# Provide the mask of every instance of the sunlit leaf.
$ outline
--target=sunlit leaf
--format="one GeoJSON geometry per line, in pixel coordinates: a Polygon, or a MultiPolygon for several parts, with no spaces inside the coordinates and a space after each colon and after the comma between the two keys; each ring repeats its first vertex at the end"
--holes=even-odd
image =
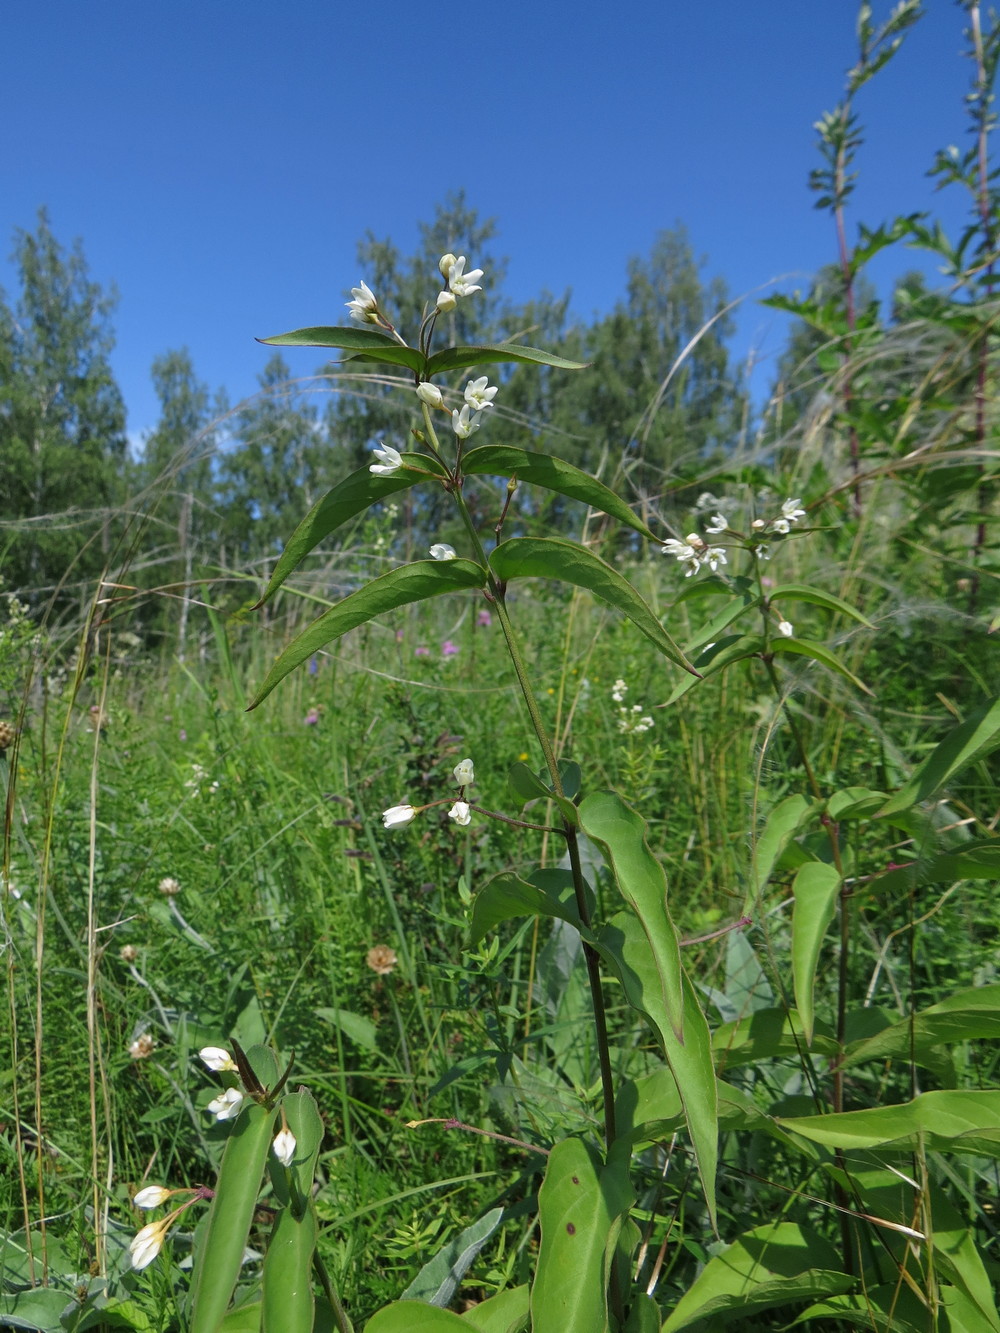
{"type": "Polygon", "coordinates": [[[768,600],[772,603],[781,599],[795,600],[817,605],[847,616],[869,628],[874,628],[869,620],[855,608],[845,601],[831,594],[807,585],[788,584],[776,587],[769,591],[768,600]]]}
{"type": "Polygon", "coordinates": [[[699,678],[706,679],[738,661],[759,656],[764,648],[763,635],[732,635],[726,636],[708,647],[703,648],[694,659],[694,675],[680,681],[666,701],[667,706],[675,702],[695,686],[699,678]]]}
{"type": "Polygon", "coordinates": [[[792,919],[792,967],[795,998],[807,1045],[812,1043],[814,1011],[814,986],[821,947],[828,928],[836,913],[837,899],[842,880],[835,866],[817,861],[802,865],[796,873],[792,888],[794,903],[792,919]]]}
{"type": "Polygon", "coordinates": [[[429,358],[423,378],[428,379],[440,373],[472,366],[509,362],[528,364],[540,364],[568,370],[579,370],[587,368],[587,364],[569,360],[543,350],[516,344],[503,343],[472,346],[461,346],[444,349],[429,358]]]}
{"type": "Polygon", "coordinates": [[[879,811],[879,815],[888,815],[929,799],[958,772],[994,750],[1000,743],[1000,699],[976,710],[964,721],[952,730],[945,738],[918,767],[909,780],[879,811]]]}
{"type": "Polygon", "coordinates": [[[848,1112],[796,1118],[778,1118],[778,1124],[787,1130],[829,1147],[838,1147],[846,1151],[879,1147],[904,1152],[918,1147],[936,1151],[980,1154],[993,1158],[1000,1158],[1000,1091],[947,1090],[924,1093],[904,1104],[848,1112]]]}
{"type": "Polygon", "coordinates": [[[864,693],[871,695],[872,691],[856,676],[831,652],[823,645],[811,640],[799,638],[782,638],[771,639],[770,648],[772,652],[806,656],[843,676],[864,693]]]}
{"type": "Polygon", "coordinates": [[[989,985],[960,990],[939,1003],[922,1010],[868,1038],[848,1045],[843,1067],[871,1060],[920,1060],[925,1053],[943,1044],[950,1046],[976,1039],[1000,1039],[1000,982],[989,985]]]}
{"type": "Polygon", "coordinates": [[[530,916],[542,916],[561,919],[570,923],[578,930],[583,930],[576,901],[572,874],[564,869],[549,868],[537,870],[524,879],[513,872],[503,872],[492,879],[475,895],[470,928],[470,942],[474,948],[496,925],[506,920],[530,916]]]}
{"type": "Polygon", "coordinates": [[[266,338],[256,340],[270,346],[322,347],[348,351],[363,359],[383,362],[407,367],[419,373],[425,365],[425,357],[417,350],[402,346],[393,338],[377,330],[351,326],[337,327],[318,326],[305,328],[266,338]]]}
{"type": "Polygon", "coordinates": [[[419,561],[388,572],[347,597],[321,616],[293,640],[274,663],[248,707],[254,709],[285,676],[325,645],[378,615],[401,606],[445,593],[483,587],[486,577],[483,567],[470,561],[458,559],[445,561],[419,561]]]}

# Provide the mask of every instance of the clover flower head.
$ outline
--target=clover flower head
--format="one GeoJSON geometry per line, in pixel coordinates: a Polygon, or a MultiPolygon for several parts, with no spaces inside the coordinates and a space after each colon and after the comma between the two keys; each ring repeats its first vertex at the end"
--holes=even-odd
{"type": "Polygon", "coordinates": [[[404,827],[413,821],[417,810],[410,804],[402,804],[384,810],[382,816],[383,824],[386,829],[394,829],[404,827]]]}
{"type": "Polygon", "coordinates": [[[461,760],[455,767],[453,771],[454,780],[460,786],[467,786],[471,785],[475,782],[474,765],[471,758],[461,760]]]}
{"type": "Polygon", "coordinates": [[[728,526],[728,522],[724,515],[717,513],[712,516],[706,524],[706,532],[712,535],[717,535],[727,530],[728,526]]]}
{"type": "Polygon", "coordinates": [[[471,815],[469,803],[458,801],[453,804],[448,813],[448,817],[460,826],[468,826],[471,822],[471,815]]]}
{"type": "Polygon", "coordinates": [[[788,498],[782,504],[781,509],[783,518],[789,521],[790,523],[806,517],[806,512],[801,506],[801,498],[788,498]]]}
{"type": "Polygon", "coordinates": [[[155,1208],[163,1204],[173,1193],[170,1189],[156,1185],[145,1187],[137,1192],[133,1200],[135,1207],[144,1210],[155,1208]]]}
{"type": "Polygon", "coordinates": [[[244,1094],[241,1090],[234,1088],[226,1088],[215,1098],[207,1104],[206,1110],[215,1117],[218,1122],[234,1119],[239,1113],[245,1098],[244,1094]]]}
{"type": "Polygon", "coordinates": [[[490,627],[492,624],[492,616],[488,609],[482,608],[477,615],[477,626],[482,627],[490,627]]]}
{"type": "Polygon", "coordinates": [[[137,1270],[144,1269],[155,1259],[162,1247],[168,1229],[169,1218],[145,1226],[133,1237],[129,1247],[132,1267],[137,1270]]]}
{"type": "Polygon", "coordinates": [[[498,386],[489,386],[488,377],[484,375],[474,380],[470,380],[465,387],[464,394],[464,400],[473,410],[478,412],[494,406],[492,401],[498,391],[498,386]]]}
{"type": "Polygon", "coordinates": [[[121,960],[127,964],[132,964],[138,959],[138,951],[134,945],[126,944],[121,947],[119,954],[121,960]]]}
{"type": "Polygon", "coordinates": [[[370,465],[369,470],[371,474],[383,476],[392,474],[402,466],[402,458],[399,452],[391,446],[381,443],[373,452],[375,458],[379,461],[370,465]]]}
{"type": "Polygon", "coordinates": [[[465,272],[466,256],[459,256],[449,267],[446,275],[449,289],[458,298],[466,297],[482,290],[481,286],[475,285],[483,275],[483,270],[479,269],[473,270],[467,274],[465,272]]]}
{"type": "Polygon", "coordinates": [[[424,645],[418,645],[413,652],[416,657],[426,657],[430,656],[430,649],[424,645]]]}
{"type": "Polygon", "coordinates": [[[297,1143],[296,1139],[285,1124],[275,1137],[272,1143],[272,1150],[275,1157],[284,1167],[290,1166],[295,1154],[297,1143]]]}
{"type": "Polygon", "coordinates": [[[352,300],[345,303],[350,312],[350,318],[363,325],[370,324],[377,324],[379,320],[377,312],[377,298],[362,279],[358,288],[351,288],[352,300]]]}
{"type": "Polygon", "coordinates": [[[441,646],[441,652],[443,657],[448,658],[455,656],[460,652],[459,648],[451,639],[446,639],[441,646]]]}
{"type": "Polygon", "coordinates": [[[778,624],[778,630],[781,635],[785,637],[792,637],[794,633],[794,626],[786,620],[781,620],[778,624]]]}
{"type": "Polygon", "coordinates": [[[429,406],[436,408],[442,408],[444,404],[443,396],[439,387],[429,382],[424,381],[417,385],[415,391],[418,397],[429,406]]]}
{"type": "Polygon", "coordinates": [[[473,411],[467,401],[460,410],[456,409],[452,411],[452,427],[455,434],[462,439],[466,439],[478,430],[481,424],[481,411],[473,411]]]}
{"type": "Polygon", "coordinates": [[[375,945],[366,953],[366,965],[378,975],[382,976],[391,974],[397,964],[397,954],[391,947],[384,945],[375,945]]]}
{"type": "Polygon", "coordinates": [[[199,1051],[199,1057],[210,1071],[217,1072],[237,1071],[238,1067],[230,1052],[222,1047],[206,1046],[199,1051]]]}
{"type": "Polygon", "coordinates": [[[155,1048],[155,1042],[150,1032],[145,1032],[133,1041],[128,1048],[131,1059],[136,1060],[150,1058],[155,1048]]]}
{"type": "Polygon", "coordinates": [[[432,559],[440,561],[447,561],[454,560],[457,554],[454,548],[450,545],[446,543],[435,543],[428,549],[432,559]]]}
{"type": "Polygon", "coordinates": [[[178,881],[174,878],[169,876],[161,879],[158,885],[158,891],[169,898],[177,895],[181,892],[181,887],[178,881]]]}

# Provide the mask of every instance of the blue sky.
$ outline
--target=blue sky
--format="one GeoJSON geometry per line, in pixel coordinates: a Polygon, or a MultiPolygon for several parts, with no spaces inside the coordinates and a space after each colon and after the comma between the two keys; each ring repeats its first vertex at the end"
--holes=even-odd
{"type": "MultiPolygon", "coordinates": [[[[356,243],[368,229],[410,252],[435,203],[462,186],[474,208],[500,223],[496,250],[510,258],[506,292],[516,300],[571,289],[573,310],[586,317],[608,310],[622,294],[628,257],[647,253],[658,230],[683,222],[697,251],[737,296],[786,273],[790,289],[834,257],[833,225],[814,206],[805,180],[817,160],[813,123],[841,97],[845,71],[854,60],[854,0],[718,0],[711,5],[679,0],[591,5],[518,1],[468,8],[391,0],[357,6],[342,0],[204,0],[138,4],[133,0],[39,0],[8,12],[6,64],[0,98],[6,132],[0,152],[0,282],[11,294],[16,276],[6,259],[15,227],[30,228],[43,204],[61,241],[81,237],[93,277],[120,289],[114,366],[126,400],[133,439],[155,424],[158,410],[148,371],[156,354],[187,344],[200,377],[237,400],[252,391],[267,354],[252,338],[310,324],[342,322],[345,289],[357,282],[356,243]]],[[[857,107],[868,132],[851,219],[874,225],[899,213],[933,209],[954,232],[967,206],[957,194],[936,195],[925,174],[938,148],[967,141],[962,105],[972,67],[962,55],[965,14],[953,0],[926,0],[926,13],[891,66],[860,94],[857,107]]],[[[785,322],[750,299],[741,308],[735,352],[758,348],[764,381],[784,338],[785,322]]],[[[875,271],[882,281],[913,262],[899,254],[875,271]]],[[[315,352],[292,353],[297,374],[316,368],[315,352]]]]}

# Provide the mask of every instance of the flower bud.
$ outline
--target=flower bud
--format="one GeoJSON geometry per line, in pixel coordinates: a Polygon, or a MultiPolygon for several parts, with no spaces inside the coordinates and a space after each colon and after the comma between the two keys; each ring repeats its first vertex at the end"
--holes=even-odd
{"type": "Polygon", "coordinates": [[[286,1125],[275,1137],[272,1144],[272,1151],[279,1162],[286,1167],[290,1166],[295,1154],[297,1144],[294,1136],[286,1125]]]}
{"type": "Polygon", "coordinates": [[[459,786],[466,786],[471,785],[475,782],[474,767],[471,757],[463,760],[453,769],[454,779],[459,786]]]}
{"type": "Polygon", "coordinates": [[[471,815],[468,803],[460,801],[453,804],[449,812],[449,817],[457,824],[461,826],[468,826],[471,822],[471,815]]]}
{"type": "Polygon", "coordinates": [[[447,253],[440,258],[438,266],[439,270],[442,276],[447,280],[449,276],[452,266],[457,262],[455,254],[447,253]]]}
{"type": "Polygon", "coordinates": [[[447,313],[455,309],[457,303],[457,299],[453,293],[448,290],[443,290],[438,294],[436,304],[437,310],[441,313],[447,313]]]}
{"type": "Polygon", "coordinates": [[[417,396],[430,407],[437,408],[444,408],[444,403],[443,396],[440,389],[435,385],[428,382],[421,382],[416,389],[417,396]]]}
{"type": "Polygon", "coordinates": [[[223,1048],[207,1046],[199,1051],[199,1055],[208,1069],[214,1072],[237,1071],[238,1067],[229,1052],[223,1048]]]}
{"type": "Polygon", "coordinates": [[[131,1264],[134,1269],[140,1270],[148,1266],[157,1257],[165,1238],[167,1228],[164,1221],[147,1224],[139,1231],[130,1243],[131,1264]]]}
{"type": "Polygon", "coordinates": [[[135,1196],[133,1202],[136,1207],[142,1209],[149,1209],[161,1206],[171,1195],[172,1191],[164,1187],[158,1186],[148,1186],[137,1192],[135,1196]]]}
{"type": "Polygon", "coordinates": [[[412,805],[403,804],[386,809],[382,814],[383,824],[386,829],[392,829],[404,827],[414,820],[416,810],[412,805]]]}

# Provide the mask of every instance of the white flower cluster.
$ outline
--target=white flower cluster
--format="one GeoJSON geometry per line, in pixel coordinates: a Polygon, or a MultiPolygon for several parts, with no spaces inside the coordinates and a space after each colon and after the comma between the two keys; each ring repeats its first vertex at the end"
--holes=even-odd
{"type": "MultiPolygon", "coordinates": [[[[685,576],[689,577],[706,565],[714,572],[719,566],[728,563],[724,547],[707,545],[697,533],[691,533],[682,541],[670,539],[662,546],[662,553],[674,556],[685,567],[685,576]]],[[[715,530],[708,527],[709,532],[715,530]]]]}
{"type": "MultiPolygon", "coordinates": [[[[382,812],[383,826],[388,830],[406,827],[427,806],[417,807],[407,803],[391,807],[382,812]]],[[[474,784],[475,780],[474,765],[472,760],[467,758],[460,761],[453,771],[454,780],[461,789],[460,796],[464,797],[466,788],[474,784]]],[[[466,800],[460,799],[452,804],[447,816],[459,826],[468,826],[471,822],[471,806],[466,800]]],[[[443,802],[434,802],[430,804],[440,804],[443,802]]]]}
{"type": "MultiPolygon", "coordinates": [[[[674,556],[685,567],[685,576],[689,577],[707,565],[714,573],[719,566],[727,564],[726,548],[709,544],[697,533],[691,533],[683,540],[671,539],[663,544],[662,553],[674,556]]],[[[770,535],[786,535],[790,532],[792,524],[807,516],[799,498],[789,498],[782,503],[780,515],[770,520],[756,519],[752,522],[749,548],[758,559],[766,560],[771,557],[767,543],[762,539],[770,535]]],[[[714,512],[704,525],[706,534],[713,537],[732,531],[728,520],[723,512],[714,512]]],[[[722,502],[705,492],[699,499],[695,511],[705,511],[710,505],[722,507],[722,502]]]]}
{"type": "Polygon", "coordinates": [[[643,713],[643,707],[640,703],[629,707],[624,704],[625,695],[628,690],[628,685],[621,677],[614,682],[611,693],[612,700],[620,705],[618,711],[618,730],[623,734],[641,734],[651,729],[655,723],[653,717],[643,713]]]}

